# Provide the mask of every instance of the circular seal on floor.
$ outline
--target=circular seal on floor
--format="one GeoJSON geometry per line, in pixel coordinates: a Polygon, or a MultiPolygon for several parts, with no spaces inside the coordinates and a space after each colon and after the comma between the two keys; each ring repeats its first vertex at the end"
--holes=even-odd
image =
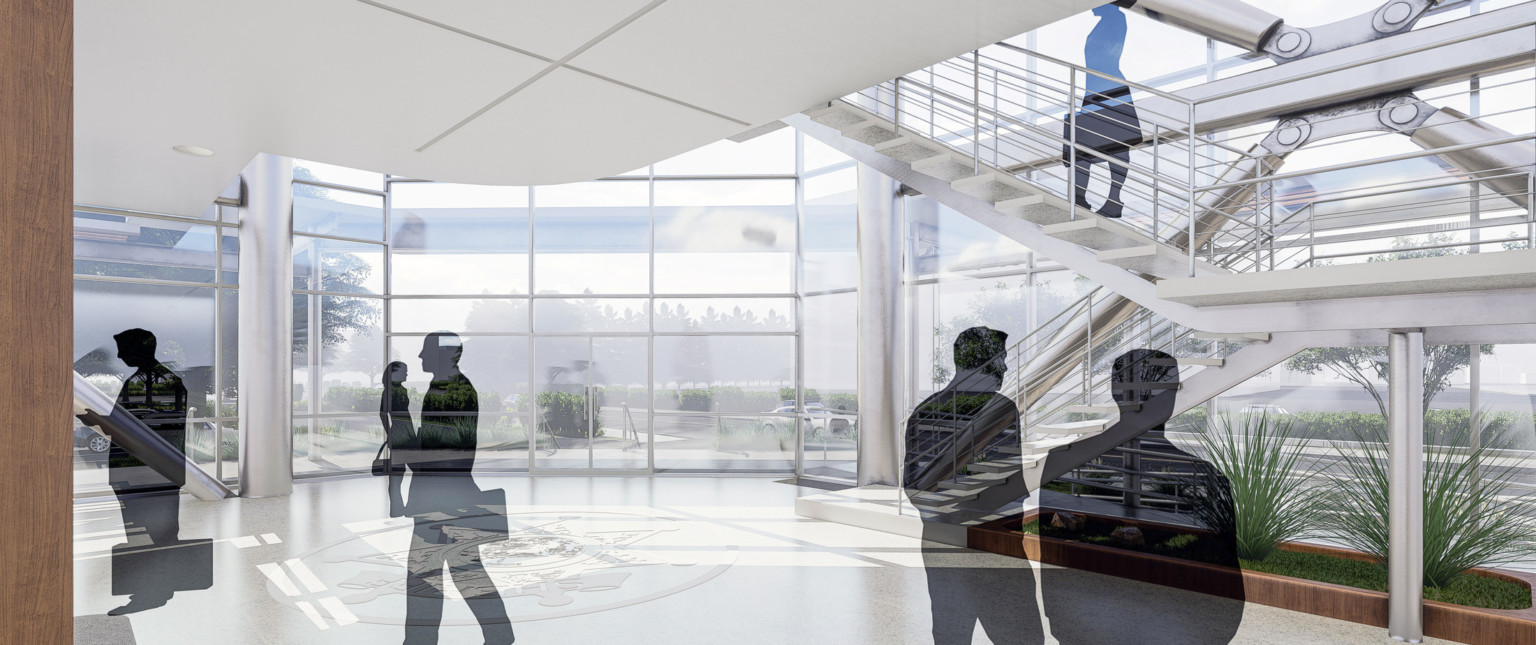
{"type": "Polygon", "coordinates": [[[262,565],[271,596],[322,623],[416,624],[422,616],[409,616],[408,595],[417,610],[442,603],[441,625],[474,625],[479,623],[464,597],[482,598],[493,585],[502,600],[509,622],[522,622],[596,612],[645,602],[683,591],[712,579],[734,564],[738,547],[726,545],[707,525],[646,509],[621,512],[594,511],[588,508],[555,508],[499,514],[477,507],[419,517],[349,525],[357,534],[279,565],[262,565]],[[430,572],[453,568],[451,581],[430,572]]]}

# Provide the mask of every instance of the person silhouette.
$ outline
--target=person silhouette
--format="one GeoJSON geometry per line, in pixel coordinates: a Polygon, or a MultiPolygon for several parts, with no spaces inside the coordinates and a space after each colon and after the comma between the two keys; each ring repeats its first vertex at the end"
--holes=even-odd
{"type": "Polygon", "coordinates": [[[380,414],[385,440],[391,451],[388,485],[391,517],[400,517],[406,514],[402,487],[405,465],[394,458],[394,450],[419,449],[419,443],[409,409],[409,392],[404,384],[409,374],[408,366],[399,360],[388,364],[384,376],[384,387],[381,397],[380,414]]]}
{"type": "Polygon", "coordinates": [[[477,440],[478,395],[469,379],[458,369],[463,350],[461,338],[452,332],[435,332],[426,336],[420,356],[422,368],[432,376],[423,400],[419,427],[396,423],[394,384],[390,394],[391,461],[403,464],[411,477],[404,501],[404,513],[414,518],[412,545],[408,558],[405,644],[437,643],[447,581],[443,572],[446,566],[454,583],[478,621],[486,644],[499,645],[514,643],[514,634],[501,596],[480,559],[479,544],[506,538],[505,500],[491,501],[477,486],[472,476],[477,440]]]}
{"type": "MultiPolygon", "coordinates": [[[[1110,179],[1110,188],[1105,202],[1098,212],[1102,217],[1121,218],[1124,204],[1120,195],[1128,172],[1131,148],[1142,143],[1143,137],[1138,114],[1130,95],[1130,88],[1122,83],[1093,74],[1087,74],[1082,107],[1077,113],[1076,142],[1079,147],[1076,154],[1074,173],[1074,201],[1078,206],[1091,209],[1086,193],[1093,165],[1106,160],[1082,149],[1087,148],[1114,159],[1107,163],[1110,179]]],[[[1127,30],[1126,19],[1117,2],[1096,7],[1091,11],[1100,19],[1085,41],[1084,54],[1086,66],[1095,72],[1118,79],[1125,78],[1120,66],[1127,30]]],[[[1070,138],[1063,148],[1063,163],[1070,163],[1070,138]]],[[[1067,124],[1067,134],[1064,138],[1071,136],[1071,125],[1067,124]]]]}
{"type": "MultiPolygon", "coordinates": [[[[1054,639],[1064,645],[1121,642],[1144,642],[1154,633],[1159,642],[1199,645],[1219,645],[1232,642],[1243,614],[1240,577],[1235,590],[1238,600],[1193,594],[1150,594],[1135,604],[1121,603],[1118,617],[1103,614],[1103,596],[1095,590],[1097,579],[1091,574],[1063,567],[1041,567],[1040,599],[1054,639]]],[[[1112,398],[1122,407],[1119,419],[1103,433],[1120,439],[1151,435],[1159,439],[1177,404],[1179,373],[1175,358],[1162,351],[1135,348],[1115,358],[1110,376],[1112,398]]],[[[1208,563],[1236,570],[1235,543],[1222,537],[1203,536],[1198,539],[1223,540],[1208,563]]],[[[1042,505],[1039,516],[1043,527],[1057,510],[1042,505]]],[[[1205,479],[1206,485],[1225,485],[1223,479],[1205,479]]],[[[1063,470],[1050,464],[1050,454],[1045,468],[1049,473],[1063,470]]],[[[1193,457],[1173,447],[1172,453],[1194,461],[1193,457]]]]}
{"type": "MultiPolygon", "coordinates": [[[[954,343],[955,376],[948,385],[919,404],[907,422],[903,489],[914,507],[925,516],[922,552],[930,602],[934,645],[970,644],[977,623],[997,645],[1027,645],[1045,642],[1036,604],[1034,575],[1027,562],[1020,561],[1012,566],[998,566],[998,558],[987,558],[975,552],[944,544],[937,538],[955,528],[934,515],[943,512],[937,503],[924,501],[920,496],[954,473],[957,465],[988,457],[1004,443],[1018,444],[1019,416],[1015,402],[999,393],[1006,370],[1006,333],[980,326],[961,331],[954,343]]],[[[979,517],[1030,493],[1020,485],[999,487],[985,497],[969,503],[978,509],[970,514],[979,517]]],[[[948,517],[950,523],[964,518],[948,517]]]]}
{"type": "MultiPolygon", "coordinates": [[[[108,612],[111,616],[134,613],[166,605],[176,591],[205,589],[211,586],[211,540],[180,541],[179,490],[185,483],[184,471],[170,478],[157,473],[113,441],[108,458],[109,482],[121,507],[124,529],[129,541],[114,547],[112,559],[113,595],[130,595],[129,602],[108,612]]],[[[179,451],[185,453],[188,403],[188,392],[179,376],[156,359],[157,339],[152,332],[134,327],[115,335],[119,359],[134,370],[125,380],[116,402],[179,451]]]]}

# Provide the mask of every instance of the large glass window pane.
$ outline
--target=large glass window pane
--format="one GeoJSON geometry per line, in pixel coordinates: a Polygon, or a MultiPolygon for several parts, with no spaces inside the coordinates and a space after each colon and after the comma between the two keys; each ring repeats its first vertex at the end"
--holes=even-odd
{"type": "Polygon", "coordinates": [[[657,181],[655,185],[656,221],[655,289],[658,294],[790,293],[793,289],[794,257],[796,231],[794,182],[789,180],[759,180],[755,181],[657,181]]]}
{"type": "MultiPolygon", "coordinates": [[[[478,414],[476,470],[527,470],[527,440],[530,423],[528,338],[524,336],[484,336],[460,335],[462,350],[459,361],[460,372],[474,385],[478,399],[478,414]]],[[[406,369],[405,386],[410,394],[412,409],[419,411],[421,398],[429,386],[432,375],[423,370],[421,357],[425,335],[396,335],[389,338],[389,360],[403,362],[406,369]]]]}
{"type": "Polygon", "coordinates": [[[220,282],[225,285],[236,287],[239,283],[239,248],[238,228],[234,226],[219,227],[217,235],[221,235],[219,241],[219,252],[221,256],[221,267],[220,282]]]}
{"type": "Polygon", "coordinates": [[[382,241],[384,232],[383,196],[296,183],[293,186],[293,218],[294,232],[375,241],[382,241]]]}
{"type": "Polygon", "coordinates": [[[810,476],[850,480],[856,475],[857,367],[857,292],[848,291],[802,298],[803,316],[804,403],[809,424],[805,429],[803,473],[810,476]]]}
{"type": "Polygon", "coordinates": [[[581,294],[641,294],[649,292],[650,210],[649,183],[644,181],[596,181],[576,184],[537,187],[534,229],[535,257],[535,287],[538,293],[581,294]]]}
{"type": "Polygon", "coordinates": [[[696,176],[793,174],[795,170],[795,130],[791,128],[782,128],[776,131],[741,143],[725,140],[708,145],[655,164],[655,175],[692,175],[696,176]]]}
{"type": "Polygon", "coordinates": [[[221,409],[218,416],[232,418],[237,417],[238,385],[238,343],[239,323],[238,290],[224,289],[219,291],[221,300],[219,349],[221,362],[221,409]]]}
{"type": "Polygon", "coordinates": [[[293,239],[294,289],[357,294],[382,295],[384,282],[384,245],[344,241],[296,235],[293,239]]]}
{"type": "Polygon", "coordinates": [[[794,338],[789,336],[656,336],[654,342],[655,403],[657,411],[697,411],[731,413],[772,412],[783,400],[795,398],[785,393],[793,390],[795,374],[794,338]]]}
{"type": "Polygon", "coordinates": [[[293,173],[296,180],[305,180],[375,190],[383,190],[384,177],[381,173],[377,173],[345,167],[304,160],[294,159],[293,164],[293,173]]]}
{"type": "Polygon", "coordinates": [[[527,294],[529,289],[528,244],[528,188],[411,182],[392,184],[391,293],[434,295],[527,294]]]}
{"type": "Polygon", "coordinates": [[[804,172],[811,172],[840,164],[852,164],[853,160],[842,153],[812,137],[802,135],[804,172]]]}
{"type": "Polygon", "coordinates": [[[293,426],[294,475],[319,474],[331,472],[357,472],[369,470],[384,437],[384,431],[377,412],[378,400],[373,400],[373,414],[365,415],[328,416],[296,419],[293,426]]]}
{"type": "Polygon", "coordinates": [[[528,332],[528,301],[523,298],[446,299],[442,298],[395,298],[390,301],[391,311],[391,333],[425,333],[443,330],[464,334],[518,332],[528,332]]]}
{"type": "Polygon", "coordinates": [[[795,323],[794,300],[789,298],[668,298],[656,300],[655,332],[725,331],[734,332],[793,332],[795,323]]]}
{"type": "Polygon", "coordinates": [[[804,195],[802,255],[804,265],[802,293],[810,293],[835,289],[854,288],[858,285],[856,209],[857,172],[854,167],[803,180],[804,195]]]}
{"type": "MultiPolygon", "coordinates": [[[[358,411],[353,406],[354,392],[359,388],[376,387],[386,363],[383,356],[382,299],[310,295],[295,296],[294,357],[295,411],[300,413],[329,411],[342,412],[358,411]],[[331,394],[333,387],[339,393],[331,394]]],[[[377,411],[377,398],[369,409],[377,411]]]]}
{"type": "MultiPolygon", "coordinates": [[[[217,289],[80,280],[74,281],[74,335],[73,368],[110,398],[131,397],[123,404],[131,410],[153,409],[159,412],[205,418],[218,412],[214,388],[216,315],[214,307],[217,289]],[[136,380],[132,386],[123,384],[138,370],[124,361],[117,336],[121,335],[132,346],[153,343],[153,359],[170,370],[186,391],[183,399],[166,382],[146,389],[136,380]]],[[[74,429],[76,484],[79,491],[104,490],[107,483],[107,453],[97,449],[109,446],[94,431],[77,425],[74,429]]],[[[130,486],[150,489],[170,487],[169,481],[145,467],[121,467],[111,473],[113,478],[130,482],[130,486]]],[[[183,430],[182,423],[173,421],[156,428],[175,445],[187,441],[190,432],[202,427],[202,421],[192,421],[183,430]]],[[[199,465],[212,466],[208,460],[198,460],[199,465]]]]}
{"type": "Polygon", "coordinates": [[[217,227],[193,222],[127,216],[81,211],[74,211],[74,274],[191,282],[211,282],[215,280],[217,227]]]}
{"type": "Polygon", "coordinates": [[[643,332],[649,330],[649,311],[648,300],[643,298],[596,298],[574,299],[537,299],[534,303],[534,331],[549,333],[584,332],[643,332]]]}

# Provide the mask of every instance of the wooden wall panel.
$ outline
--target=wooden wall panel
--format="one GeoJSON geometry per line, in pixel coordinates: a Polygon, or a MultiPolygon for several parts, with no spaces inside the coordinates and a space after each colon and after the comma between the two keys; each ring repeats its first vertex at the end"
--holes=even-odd
{"type": "Polygon", "coordinates": [[[72,441],[70,433],[72,314],[72,42],[72,0],[0,0],[0,354],[5,368],[0,369],[0,644],[56,644],[72,642],[72,441]]]}

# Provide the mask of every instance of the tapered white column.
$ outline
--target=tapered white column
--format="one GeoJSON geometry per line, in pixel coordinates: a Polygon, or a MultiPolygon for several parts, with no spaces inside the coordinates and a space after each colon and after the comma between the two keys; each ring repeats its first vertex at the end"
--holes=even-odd
{"type": "Polygon", "coordinates": [[[271,497],[291,494],[292,486],[291,360],[293,343],[292,194],[292,162],[288,158],[264,153],[257,156],[242,174],[246,187],[246,202],[240,213],[239,300],[239,483],[241,497],[271,497]]]}
{"type": "Polygon", "coordinates": [[[869,166],[858,164],[857,241],[859,267],[857,364],[859,417],[858,428],[857,484],[861,486],[874,484],[896,486],[900,481],[900,459],[902,451],[901,406],[901,356],[904,349],[900,332],[902,281],[902,225],[898,183],[869,166]]]}
{"type": "Polygon", "coordinates": [[[1424,358],[1422,330],[1391,330],[1389,334],[1389,536],[1389,635],[1397,640],[1416,643],[1423,639],[1423,367],[1424,358]]]}

